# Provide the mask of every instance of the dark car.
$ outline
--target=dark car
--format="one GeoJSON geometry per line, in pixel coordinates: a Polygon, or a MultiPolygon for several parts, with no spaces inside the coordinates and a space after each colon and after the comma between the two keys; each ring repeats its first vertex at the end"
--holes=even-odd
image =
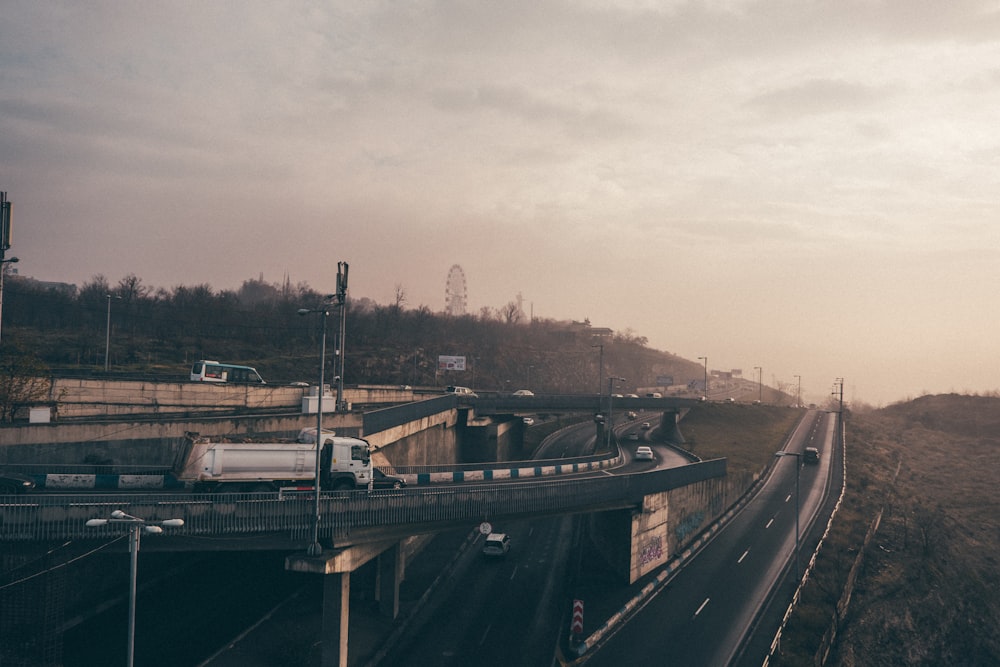
{"type": "Polygon", "coordinates": [[[376,468],[375,468],[372,475],[373,481],[373,486],[376,488],[392,488],[399,489],[406,486],[405,480],[397,476],[387,474],[376,468]]]}
{"type": "Polygon", "coordinates": [[[35,486],[34,480],[29,476],[13,473],[0,472],[0,495],[18,494],[25,493],[32,490],[35,486]]]}
{"type": "Polygon", "coordinates": [[[818,449],[814,447],[805,447],[803,455],[803,459],[806,464],[818,464],[820,460],[820,453],[818,449]]]}

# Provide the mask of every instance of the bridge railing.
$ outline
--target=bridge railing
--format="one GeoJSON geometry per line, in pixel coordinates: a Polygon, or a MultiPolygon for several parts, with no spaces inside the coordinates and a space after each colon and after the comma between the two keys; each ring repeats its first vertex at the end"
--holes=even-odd
{"type": "MultiPolygon", "coordinates": [[[[399,533],[409,524],[445,524],[464,521],[475,522],[543,514],[572,513],[638,505],[646,495],[725,475],[727,461],[719,459],[675,468],[626,475],[600,476],[596,478],[460,485],[399,490],[352,491],[323,493],[320,500],[320,536],[339,542],[363,542],[372,529],[397,528],[399,533]]],[[[280,533],[293,542],[307,538],[313,526],[314,500],[310,494],[251,493],[207,495],[183,494],[36,495],[0,497],[0,541],[42,541],[95,538],[120,535],[121,528],[112,524],[95,528],[84,525],[91,518],[106,518],[116,509],[152,522],[181,517],[185,525],[165,531],[163,536],[248,536],[280,533]]]]}

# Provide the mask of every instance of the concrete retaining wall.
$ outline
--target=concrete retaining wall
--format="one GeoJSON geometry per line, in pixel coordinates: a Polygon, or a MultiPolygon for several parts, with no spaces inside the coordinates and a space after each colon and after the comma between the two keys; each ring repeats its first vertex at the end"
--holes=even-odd
{"type": "Polygon", "coordinates": [[[604,512],[591,515],[591,539],[594,545],[615,571],[631,584],[677,555],[702,532],[739,500],[753,482],[752,476],[729,475],[711,479],[645,497],[640,512],[627,511],[604,512]]]}
{"type": "MultiPolygon", "coordinates": [[[[226,411],[242,410],[255,411],[274,409],[301,408],[303,399],[315,388],[277,385],[242,385],[222,383],[188,382],[159,382],[116,380],[56,378],[52,382],[47,402],[53,420],[89,417],[136,415],[166,415],[189,412],[226,411]]],[[[414,400],[412,390],[393,387],[362,386],[353,388],[345,388],[344,400],[351,404],[401,403],[414,400]]]]}

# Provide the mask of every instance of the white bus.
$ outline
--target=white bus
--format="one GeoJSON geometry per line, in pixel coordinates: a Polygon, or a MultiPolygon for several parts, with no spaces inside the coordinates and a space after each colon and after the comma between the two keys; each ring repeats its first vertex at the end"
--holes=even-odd
{"type": "Polygon", "coordinates": [[[247,366],[221,363],[217,361],[205,360],[199,360],[192,365],[190,376],[190,381],[240,383],[247,384],[261,384],[265,383],[256,369],[247,366]]]}

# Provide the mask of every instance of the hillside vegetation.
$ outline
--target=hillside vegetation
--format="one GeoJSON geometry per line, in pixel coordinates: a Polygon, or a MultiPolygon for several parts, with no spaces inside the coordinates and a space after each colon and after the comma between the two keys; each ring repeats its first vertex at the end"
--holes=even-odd
{"type": "MultiPolygon", "coordinates": [[[[102,275],[78,289],[58,288],[13,276],[5,285],[1,355],[29,355],[58,373],[103,374],[108,341],[110,374],[150,374],[185,380],[191,363],[202,358],[255,366],[269,383],[311,380],[317,376],[320,335],[319,315],[298,316],[298,309],[315,309],[323,303],[323,295],[305,285],[273,285],[249,279],[236,291],[217,291],[206,285],[152,289],[135,276],[128,276],[112,286],[102,275]]],[[[600,377],[620,376],[628,379],[614,390],[626,393],[657,384],[657,377],[670,376],[677,384],[704,377],[702,365],[647,346],[647,340],[630,332],[593,328],[590,323],[529,319],[513,304],[458,317],[432,312],[428,307],[407,308],[401,287],[393,304],[383,306],[363,297],[347,299],[344,374],[347,384],[407,384],[415,386],[473,385],[484,390],[512,390],[527,387],[547,393],[597,391],[600,377]],[[466,371],[438,371],[439,355],[466,356],[466,371]]],[[[331,306],[326,328],[328,373],[336,357],[339,308],[331,306]]]]}
{"type": "Polygon", "coordinates": [[[785,659],[778,664],[795,665],[812,664],[822,634],[834,627],[839,631],[827,664],[849,667],[864,665],[1000,665],[1000,494],[998,490],[997,456],[1000,452],[1000,399],[992,397],[942,395],[927,396],[866,414],[852,414],[847,425],[848,492],[831,538],[821,553],[818,569],[782,643],[785,659]],[[838,600],[843,604],[848,573],[863,545],[866,531],[881,511],[881,521],[860,557],[857,581],[846,609],[835,623],[832,616],[838,600]]]}

